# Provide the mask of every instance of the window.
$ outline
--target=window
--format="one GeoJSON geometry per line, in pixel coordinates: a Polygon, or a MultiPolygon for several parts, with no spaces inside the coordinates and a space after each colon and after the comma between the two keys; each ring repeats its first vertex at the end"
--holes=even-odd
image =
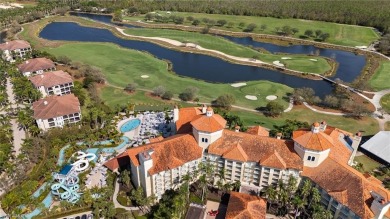
{"type": "Polygon", "coordinates": [[[311,159],[311,161],[315,161],[315,157],[313,156],[311,159]]]}
{"type": "Polygon", "coordinates": [[[202,138],[202,142],[207,143],[208,141],[208,139],[206,138],[202,138]]]}
{"type": "Polygon", "coordinates": [[[315,161],[315,157],[313,156],[308,156],[307,160],[310,161],[315,161]]]}
{"type": "Polygon", "coordinates": [[[311,156],[308,156],[307,160],[310,161],[311,160],[311,156]]]}

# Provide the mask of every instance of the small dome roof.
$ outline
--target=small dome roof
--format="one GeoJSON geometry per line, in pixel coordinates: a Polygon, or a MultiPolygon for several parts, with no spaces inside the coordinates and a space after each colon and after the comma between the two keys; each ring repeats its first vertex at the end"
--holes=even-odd
{"type": "Polygon", "coordinates": [[[317,122],[316,122],[314,123],[313,124],[314,127],[319,127],[321,125],[317,122]]]}
{"type": "Polygon", "coordinates": [[[213,111],[213,109],[209,106],[208,108],[207,106],[207,111],[213,111]]]}

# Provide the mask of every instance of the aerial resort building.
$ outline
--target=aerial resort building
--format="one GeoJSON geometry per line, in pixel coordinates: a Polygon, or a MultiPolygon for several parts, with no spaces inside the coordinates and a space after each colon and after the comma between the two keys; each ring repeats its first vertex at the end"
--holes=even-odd
{"type": "Polygon", "coordinates": [[[62,127],[66,124],[78,123],[81,119],[81,113],[80,104],[78,98],[72,94],[61,96],[49,96],[34,102],[32,107],[34,112],[34,117],[36,121],[38,126],[41,130],[45,131],[51,128],[58,127],[62,127]]]}
{"type": "Polygon", "coordinates": [[[34,75],[36,76],[29,77],[29,79],[32,83],[36,89],[37,89],[42,93],[43,97],[45,97],[51,95],[55,95],[60,96],[68,94],[72,93],[71,92],[71,88],[74,86],[72,77],[66,72],[62,71],[55,71],[51,72],[45,72],[39,75],[34,75]]]}
{"type": "Polygon", "coordinates": [[[15,62],[16,59],[25,57],[26,54],[32,51],[31,46],[27,41],[21,40],[13,40],[15,41],[11,41],[0,44],[0,50],[2,54],[2,58],[7,61],[10,62],[15,62]]]}
{"type": "Polygon", "coordinates": [[[50,59],[44,58],[33,58],[35,59],[30,59],[23,62],[22,64],[18,65],[18,69],[20,73],[27,77],[38,74],[42,74],[44,72],[48,71],[52,71],[56,70],[55,64],[50,59]]]}
{"type": "MultiPolygon", "coordinates": [[[[147,196],[154,195],[159,199],[167,189],[174,189],[183,182],[182,177],[193,172],[198,169],[201,162],[208,163],[213,166],[215,178],[222,169],[225,175],[225,182],[241,182],[240,192],[260,195],[261,190],[268,186],[277,184],[279,180],[286,180],[292,176],[297,178],[298,183],[304,178],[312,181],[321,193],[322,198],[321,202],[325,208],[331,211],[335,218],[373,218],[387,213],[390,206],[390,193],[368,174],[363,175],[350,166],[352,162],[361,139],[361,133],[353,134],[328,125],[324,121],[320,123],[314,123],[310,129],[301,129],[294,131],[292,140],[286,140],[267,136],[268,132],[261,127],[254,127],[245,132],[241,132],[239,126],[232,130],[225,129],[226,121],[219,115],[214,113],[212,108],[205,107],[175,108],[173,119],[177,131],[176,135],[138,147],[129,149],[104,164],[113,171],[130,167],[132,180],[136,187],[141,186],[147,196]]],[[[233,193],[230,199],[245,200],[264,206],[261,199],[233,193]]],[[[244,205],[235,206],[235,210],[227,214],[232,219],[239,210],[251,214],[244,205]]]]}

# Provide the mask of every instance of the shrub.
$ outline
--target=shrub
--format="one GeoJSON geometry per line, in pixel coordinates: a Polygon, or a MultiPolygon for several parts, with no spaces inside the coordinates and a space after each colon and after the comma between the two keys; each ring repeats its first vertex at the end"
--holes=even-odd
{"type": "Polygon", "coordinates": [[[209,29],[211,29],[209,27],[205,27],[202,29],[202,33],[205,34],[209,33],[209,29]]]}
{"type": "Polygon", "coordinates": [[[266,106],[266,114],[267,116],[276,117],[282,114],[284,110],[283,106],[277,102],[273,101],[269,102],[266,106]]]}
{"type": "Polygon", "coordinates": [[[152,93],[154,96],[158,96],[161,97],[166,91],[165,87],[160,85],[161,86],[158,86],[154,88],[152,93]]]}
{"type": "Polygon", "coordinates": [[[136,89],[136,84],[132,83],[128,84],[124,89],[125,91],[130,92],[134,92],[136,89]]]}
{"type": "Polygon", "coordinates": [[[235,99],[233,95],[229,94],[225,94],[220,96],[213,102],[213,105],[229,110],[230,110],[231,106],[235,103],[235,99]]]}
{"type": "Polygon", "coordinates": [[[252,23],[248,25],[244,31],[247,32],[251,32],[258,26],[256,24],[252,23]]]}
{"type": "Polygon", "coordinates": [[[225,25],[227,22],[228,21],[222,19],[217,21],[218,26],[222,26],[221,27],[225,25]]]}
{"type": "Polygon", "coordinates": [[[183,92],[179,94],[179,98],[184,101],[190,101],[194,99],[196,95],[199,90],[198,88],[194,87],[190,87],[186,88],[183,92]]]}
{"type": "Polygon", "coordinates": [[[68,65],[71,63],[71,59],[69,57],[65,56],[59,56],[57,59],[57,61],[63,64],[68,65]]]}
{"type": "Polygon", "coordinates": [[[171,100],[173,97],[173,92],[169,91],[166,91],[162,96],[161,98],[167,100],[171,100]]]}
{"type": "Polygon", "coordinates": [[[196,19],[194,21],[193,19],[192,25],[196,26],[200,24],[200,20],[196,19]]]}

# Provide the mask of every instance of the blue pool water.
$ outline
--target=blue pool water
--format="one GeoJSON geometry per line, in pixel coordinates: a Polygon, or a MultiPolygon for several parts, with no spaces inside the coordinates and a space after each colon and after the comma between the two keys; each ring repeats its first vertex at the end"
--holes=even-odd
{"type": "Polygon", "coordinates": [[[120,127],[120,131],[123,133],[128,132],[135,129],[136,128],[140,125],[140,120],[138,119],[135,119],[131,120],[127,122],[120,127]]]}

